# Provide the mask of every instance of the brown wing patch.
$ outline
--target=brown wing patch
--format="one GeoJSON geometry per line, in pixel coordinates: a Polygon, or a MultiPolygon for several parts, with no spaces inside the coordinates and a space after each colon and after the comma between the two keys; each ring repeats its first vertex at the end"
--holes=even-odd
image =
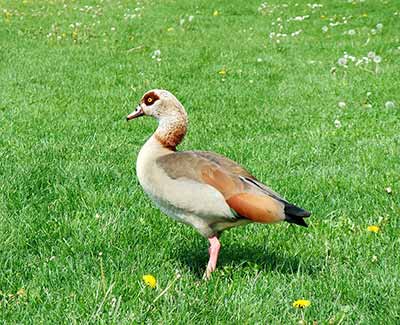
{"type": "Polygon", "coordinates": [[[212,186],[222,193],[225,199],[226,199],[239,192],[243,189],[242,183],[238,179],[237,177],[233,177],[230,175],[222,171],[220,168],[207,165],[201,169],[201,177],[204,182],[205,183],[212,186]]]}
{"type": "Polygon", "coordinates": [[[263,195],[259,195],[251,193],[240,193],[233,196],[226,200],[229,206],[234,210],[240,215],[255,222],[266,223],[273,223],[278,222],[284,220],[284,213],[283,204],[276,200],[268,196],[263,195]]]}

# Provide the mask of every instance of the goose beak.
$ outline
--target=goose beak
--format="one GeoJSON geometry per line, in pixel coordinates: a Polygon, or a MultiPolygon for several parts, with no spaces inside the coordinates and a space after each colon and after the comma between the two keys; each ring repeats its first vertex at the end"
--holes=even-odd
{"type": "Polygon", "coordinates": [[[130,113],[126,118],[127,121],[137,118],[144,115],[144,112],[141,106],[139,105],[134,112],[130,113]]]}

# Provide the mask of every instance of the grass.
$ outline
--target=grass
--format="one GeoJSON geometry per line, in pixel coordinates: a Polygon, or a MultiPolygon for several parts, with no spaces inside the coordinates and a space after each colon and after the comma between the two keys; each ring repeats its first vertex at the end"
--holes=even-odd
{"type": "Polygon", "coordinates": [[[400,11],[395,1],[321,1],[322,7],[311,8],[306,1],[289,2],[286,7],[276,0],[268,1],[268,8],[260,8],[261,1],[140,1],[10,1],[0,0],[0,320],[5,323],[246,323],[329,323],[395,324],[400,322],[399,240],[400,188],[400,114],[399,45],[400,11]],[[124,119],[147,89],[165,88],[173,92],[186,107],[190,117],[190,131],[180,149],[213,150],[235,159],[289,200],[313,212],[309,229],[284,224],[268,226],[252,225],[224,232],[219,267],[209,283],[200,279],[207,262],[207,242],[190,228],[176,223],[158,211],[141,190],[135,175],[135,160],[140,147],[155,128],[155,122],[145,118],[128,124],[124,119]],[[382,58],[382,62],[357,65],[351,61],[346,68],[337,64],[345,52],[359,58],[373,51],[382,58]],[[152,273],[159,281],[156,290],[144,286],[141,276],[152,273]],[[303,311],[292,307],[294,300],[309,299],[312,305],[303,311]],[[367,232],[368,225],[380,225],[379,233],[367,232]],[[159,48],[161,61],[151,55],[159,48]],[[297,16],[309,16],[302,21],[290,19],[297,16]],[[289,34],[285,36],[269,36],[271,32],[289,34]],[[347,103],[345,108],[338,108],[339,101],[347,103]],[[290,34],[302,29],[298,37],[290,34]],[[391,195],[384,190],[391,186],[391,195]],[[353,28],[355,35],[346,34],[353,28]]]}

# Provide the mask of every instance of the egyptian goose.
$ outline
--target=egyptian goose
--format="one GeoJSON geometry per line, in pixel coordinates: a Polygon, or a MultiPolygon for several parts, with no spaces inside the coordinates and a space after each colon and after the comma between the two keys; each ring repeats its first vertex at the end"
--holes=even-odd
{"type": "Polygon", "coordinates": [[[220,248],[219,236],[225,229],[254,222],[270,224],[285,221],[307,227],[303,218],[311,216],[309,212],[289,203],[278,194],[259,181],[245,169],[235,162],[221,155],[205,151],[177,151],[176,147],[181,143],[187,131],[188,120],[186,111],[183,106],[174,95],[167,91],[155,89],[147,92],[142,98],[135,111],[127,116],[128,121],[141,116],[152,116],[158,120],[158,128],[142,147],[138,155],[136,166],[137,177],[144,190],[159,208],[166,214],[178,221],[192,226],[202,235],[209,240],[209,260],[205,274],[205,278],[210,278],[211,274],[215,269],[220,248]]]}

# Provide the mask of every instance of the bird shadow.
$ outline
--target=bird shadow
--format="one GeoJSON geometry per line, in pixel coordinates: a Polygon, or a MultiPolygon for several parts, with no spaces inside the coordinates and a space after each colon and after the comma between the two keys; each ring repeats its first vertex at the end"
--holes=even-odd
{"type": "MultiPolygon", "coordinates": [[[[301,256],[289,256],[268,250],[264,247],[254,246],[245,246],[234,244],[229,244],[222,247],[220,253],[217,266],[217,270],[228,270],[234,268],[252,269],[261,270],[268,272],[274,271],[284,274],[298,274],[299,272],[311,275],[320,271],[318,267],[319,263],[310,263],[310,256],[307,257],[307,262],[303,262],[301,256]]],[[[176,253],[176,257],[182,264],[186,265],[193,274],[200,279],[203,275],[208,261],[208,252],[206,246],[195,243],[191,243],[190,245],[181,247],[176,253]]]]}

